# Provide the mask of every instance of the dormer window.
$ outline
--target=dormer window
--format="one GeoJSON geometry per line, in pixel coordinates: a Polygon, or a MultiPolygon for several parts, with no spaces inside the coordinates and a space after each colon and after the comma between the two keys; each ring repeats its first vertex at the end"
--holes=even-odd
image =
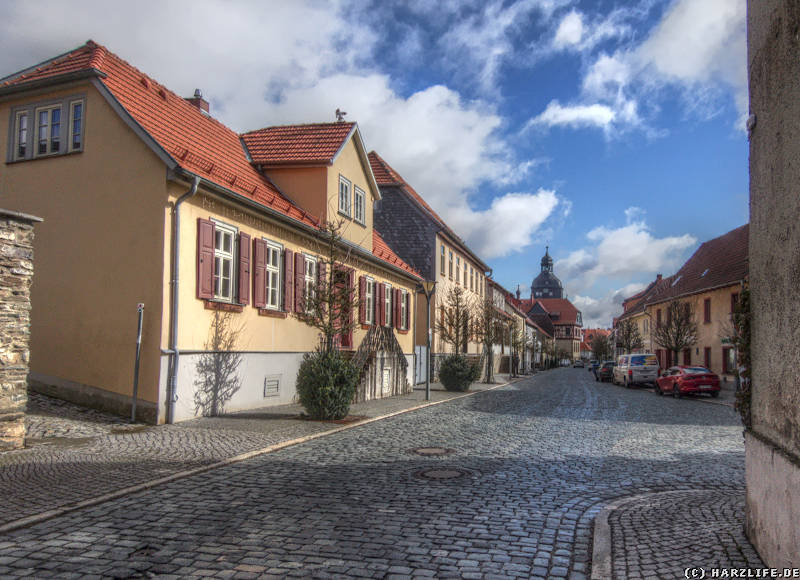
{"type": "Polygon", "coordinates": [[[351,215],[351,182],[342,176],[340,174],[339,179],[339,185],[338,208],[338,212],[350,218],[351,215]]]}
{"type": "Polygon", "coordinates": [[[9,149],[7,161],[19,161],[48,156],[52,156],[81,151],[84,143],[84,116],[85,103],[83,98],[78,99],[73,96],[61,100],[20,106],[12,109],[10,127],[10,141],[13,146],[9,149]]]}

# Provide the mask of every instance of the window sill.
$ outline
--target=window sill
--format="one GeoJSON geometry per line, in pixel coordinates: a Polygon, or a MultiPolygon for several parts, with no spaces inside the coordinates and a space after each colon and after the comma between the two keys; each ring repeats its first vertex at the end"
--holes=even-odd
{"type": "Polygon", "coordinates": [[[6,161],[6,165],[10,165],[14,164],[45,160],[62,157],[67,157],[83,153],[83,149],[76,150],[62,153],[52,153],[17,159],[11,159],[6,161]]]}
{"type": "Polygon", "coordinates": [[[352,220],[352,216],[351,215],[340,210],[337,211],[338,215],[339,215],[348,219],[352,220]]]}
{"type": "Polygon", "coordinates": [[[243,312],[244,308],[242,304],[231,303],[214,300],[204,300],[204,306],[206,310],[213,310],[239,313],[243,312]]]}
{"type": "Polygon", "coordinates": [[[268,317],[279,318],[284,319],[288,317],[288,313],[284,311],[277,310],[265,308],[258,308],[258,315],[268,317]]]}
{"type": "Polygon", "coordinates": [[[403,335],[407,335],[409,332],[410,331],[406,329],[404,330],[400,329],[396,329],[397,333],[403,335]]]}
{"type": "Polygon", "coordinates": [[[363,322],[360,326],[361,329],[363,330],[367,330],[371,329],[373,325],[371,324],[363,324],[363,322]]]}
{"type": "Polygon", "coordinates": [[[367,226],[365,222],[359,221],[359,220],[354,218],[353,220],[355,224],[356,224],[366,229],[367,226]]]}

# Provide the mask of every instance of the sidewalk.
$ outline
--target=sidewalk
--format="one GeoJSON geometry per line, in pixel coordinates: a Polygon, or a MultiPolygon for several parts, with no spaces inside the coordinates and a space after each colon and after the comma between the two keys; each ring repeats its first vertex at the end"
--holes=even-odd
{"type": "Polygon", "coordinates": [[[299,418],[303,408],[298,404],[262,408],[210,418],[200,418],[171,425],[129,425],[121,418],[31,393],[27,418],[28,448],[0,454],[0,496],[5,500],[0,507],[0,533],[31,523],[188,475],[238,461],[266,452],[407,411],[500,387],[508,383],[508,375],[498,375],[494,385],[475,383],[467,393],[445,391],[439,383],[431,383],[431,401],[425,401],[425,385],[419,385],[407,395],[351,405],[349,420],[337,422],[318,422],[299,418]]]}

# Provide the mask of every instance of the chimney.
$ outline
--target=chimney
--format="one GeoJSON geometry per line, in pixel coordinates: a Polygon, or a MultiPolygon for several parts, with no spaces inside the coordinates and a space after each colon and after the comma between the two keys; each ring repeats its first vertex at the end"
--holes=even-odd
{"type": "Polygon", "coordinates": [[[194,92],[194,96],[190,98],[186,98],[185,100],[202,111],[207,114],[209,113],[209,103],[203,97],[201,90],[198,87],[194,92]]]}

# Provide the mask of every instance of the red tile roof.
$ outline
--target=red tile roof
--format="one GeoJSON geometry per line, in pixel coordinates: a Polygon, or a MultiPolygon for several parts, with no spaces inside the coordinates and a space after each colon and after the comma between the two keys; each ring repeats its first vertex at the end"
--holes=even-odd
{"type": "MultiPolygon", "coordinates": [[[[265,176],[253,167],[246,155],[238,134],[146,75],[102,46],[90,40],[81,47],[2,80],[0,87],[23,86],[27,83],[77,72],[95,70],[101,73],[100,81],[133,119],[180,167],[205,179],[309,226],[317,228],[318,224],[314,218],[288,200],[265,176]]],[[[417,277],[420,276],[396,255],[375,232],[373,238],[373,255],[417,277]]],[[[340,134],[346,125],[349,131],[353,123],[332,123],[340,134]]]]}
{"type": "Polygon", "coordinates": [[[675,275],[669,278],[669,283],[659,284],[653,293],[646,298],[646,304],[654,304],[664,302],[679,297],[739,283],[748,277],[748,254],[749,224],[745,224],[719,237],[703,243],[675,275]]]}
{"type": "Polygon", "coordinates": [[[330,164],[354,129],[357,124],[350,122],[307,124],[269,127],[245,133],[241,135],[253,162],[258,165],[271,166],[302,164],[330,164]]]}
{"type": "Polygon", "coordinates": [[[402,269],[416,277],[422,280],[422,277],[419,273],[397,256],[385,242],[378,232],[373,229],[373,254],[379,258],[396,266],[402,269]]]}
{"type": "Polygon", "coordinates": [[[535,302],[540,304],[551,316],[557,313],[559,317],[554,319],[554,324],[559,325],[564,325],[568,324],[577,325],[578,310],[569,300],[562,298],[535,299],[535,302]]]}

